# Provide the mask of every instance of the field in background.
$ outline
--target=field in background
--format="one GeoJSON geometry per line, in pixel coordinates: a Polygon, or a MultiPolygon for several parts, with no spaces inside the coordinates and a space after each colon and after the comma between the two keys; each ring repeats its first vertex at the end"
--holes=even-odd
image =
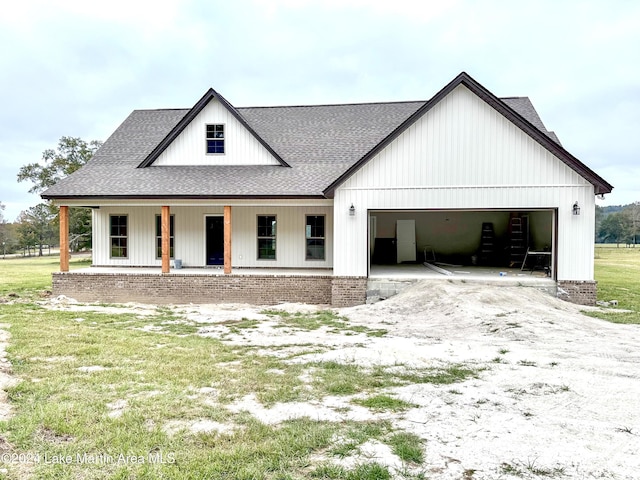
{"type": "Polygon", "coordinates": [[[640,324],[640,246],[633,248],[618,247],[610,244],[597,244],[595,250],[595,279],[598,283],[598,300],[608,302],[615,299],[618,303],[618,308],[630,311],[627,313],[592,313],[591,315],[618,323],[631,323],[640,324]]]}
{"type": "MultiPolygon", "coordinates": [[[[0,259],[0,297],[10,294],[17,294],[22,296],[51,289],[51,273],[59,270],[59,256],[27,257],[15,257],[0,259]]],[[[85,256],[72,256],[70,263],[70,269],[86,267],[91,264],[91,259],[85,256]]]]}

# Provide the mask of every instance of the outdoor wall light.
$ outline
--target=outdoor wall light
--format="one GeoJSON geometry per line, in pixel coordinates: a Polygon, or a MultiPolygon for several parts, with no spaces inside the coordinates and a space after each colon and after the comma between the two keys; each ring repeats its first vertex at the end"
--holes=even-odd
{"type": "Polygon", "coordinates": [[[580,207],[578,203],[578,201],[576,201],[573,205],[572,209],[573,215],[580,215],[580,207]]]}
{"type": "Polygon", "coordinates": [[[349,215],[351,216],[355,216],[355,208],[353,204],[354,203],[352,203],[349,209],[349,215]]]}

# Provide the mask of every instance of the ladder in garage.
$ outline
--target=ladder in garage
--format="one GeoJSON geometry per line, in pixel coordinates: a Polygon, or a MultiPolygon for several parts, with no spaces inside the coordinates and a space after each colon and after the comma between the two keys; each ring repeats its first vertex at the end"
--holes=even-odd
{"type": "Polygon", "coordinates": [[[510,268],[515,268],[522,267],[526,253],[526,244],[525,233],[523,229],[523,225],[522,218],[518,217],[512,217],[510,221],[509,265],[510,268]]]}
{"type": "Polygon", "coordinates": [[[479,261],[479,265],[489,265],[493,262],[495,254],[495,236],[493,224],[494,223],[486,222],[482,224],[481,239],[479,261]]]}

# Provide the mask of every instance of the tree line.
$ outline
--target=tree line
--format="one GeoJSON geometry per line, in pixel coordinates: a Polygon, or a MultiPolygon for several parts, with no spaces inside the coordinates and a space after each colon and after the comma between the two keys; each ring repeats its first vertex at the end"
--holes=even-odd
{"type": "MultiPolygon", "coordinates": [[[[9,224],[2,213],[5,207],[0,200],[0,245],[3,255],[18,252],[28,255],[35,254],[42,256],[46,248],[59,243],[59,207],[50,202],[42,202],[20,213],[15,222],[9,224]]],[[[30,193],[40,193],[80,168],[90,159],[102,144],[99,140],[87,142],[77,137],[62,137],[55,149],[44,150],[41,162],[27,164],[20,168],[17,177],[18,182],[31,181],[30,193]]],[[[69,224],[70,246],[73,251],[91,248],[91,210],[87,208],[70,208],[69,213],[69,224]]]]}
{"type": "Polygon", "coordinates": [[[640,242],[640,201],[635,202],[624,206],[612,207],[602,207],[596,206],[596,243],[607,243],[624,244],[630,246],[634,246],[640,242]]]}

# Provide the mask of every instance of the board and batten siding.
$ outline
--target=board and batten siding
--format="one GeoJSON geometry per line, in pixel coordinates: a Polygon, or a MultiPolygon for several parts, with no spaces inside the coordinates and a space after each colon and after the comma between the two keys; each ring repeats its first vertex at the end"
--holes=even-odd
{"type": "Polygon", "coordinates": [[[280,165],[279,161],[214,97],[154,162],[152,166],[199,165],[280,165]],[[206,124],[224,124],[225,154],[206,154],[206,124]]]}
{"type": "Polygon", "coordinates": [[[558,209],[557,280],[593,280],[593,242],[595,199],[593,186],[582,177],[461,84],[336,189],[334,200],[335,216],[334,244],[342,246],[334,254],[334,275],[359,276],[368,274],[368,210],[450,209],[473,210],[496,209],[558,209]],[[582,213],[579,217],[572,215],[571,207],[575,201],[579,202],[582,213]],[[356,216],[348,216],[351,203],[356,208],[356,216]]]}
{"type": "Polygon", "coordinates": [[[232,265],[239,267],[278,267],[313,268],[317,267],[330,268],[333,263],[333,215],[331,207],[278,207],[274,208],[268,207],[232,207],[232,265]],[[305,260],[306,237],[305,233],[306,215],[325,215],[325,260],[305,260]],[[276,240],[276,260],[257,260],[257,215],[275,215],[277,235],[276,240]]]}
{"type": "MultiPolygon", "coordinates": [[[[333,215],[331,206],[280,206],[274,207],[232,206],[232,267],[314,268],[331,268],[333,263],[333,215]],[[257,219],[257,215],[277,215],[276,260],[257,260],[257,219]],[[325,260],[305,260],[306,239],[305,235],[306,215],[325,215],[325,260]]],[[[99,266],[161,266],[161,260],[155,257],[155,216],[161,213],[161,206],[139,206],[121,207],[109,206],[93,210],[93,264],[99,266]],[[109,215],[128,215],[128,258],[110,258],[109,215]]],[[[205,220],[206,216],[223,216],[223,206],[197,207],[178,206],[171,208],[171,215],[174,215],[175,257],[181,259],[184,267],[204,267],[206,263],[205,220]]]]}

